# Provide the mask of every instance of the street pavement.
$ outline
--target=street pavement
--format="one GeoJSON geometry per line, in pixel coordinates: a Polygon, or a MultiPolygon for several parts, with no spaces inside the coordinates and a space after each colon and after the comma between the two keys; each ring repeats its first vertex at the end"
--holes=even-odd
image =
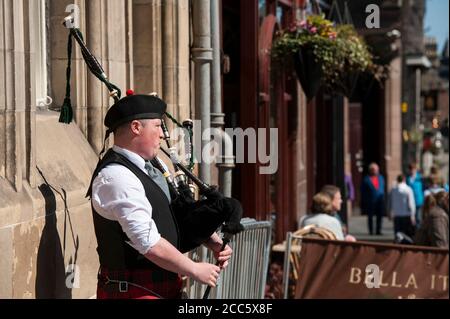
{"type": "MultiPolygon", "coordinates": [[[[383,218],[382,235],[369,235],[367,221],[367,216],[356,215],[349,218],[348,229],[349,227],[349,234],[353,235],[357,240],[362,241],[371,241],[375,242],[392,243],[394,240],[394,234],[393,223],[386,217],[383,218]]],[[[375,225],[375,217],[374,219],[374,227],[375,225]]]]}

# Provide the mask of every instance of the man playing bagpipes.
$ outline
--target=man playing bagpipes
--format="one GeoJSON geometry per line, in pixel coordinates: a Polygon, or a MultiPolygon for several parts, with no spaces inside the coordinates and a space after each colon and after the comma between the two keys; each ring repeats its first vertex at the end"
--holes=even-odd
{"type": "Polygon", "coordinates": [[[136,95],[132,92],[120,100],[120,89],[109,81],[101,65],[88,49],[79,30],[72,25],[73,17],[65,17],[63,24],[70,30],[68,41],[68,57],[66,95],[61,111],[60,122],[70,123],[73,115],[70,99],[70,87],[72,39],[78,41],[83,58],[92,74],[105,84],[115,102],[109,109],[103,122],[107,128],[105,139],[114,133],[114,145],[100,160],[93,174],[87,196],[91,198],[94,226],[97,240],[100,265],[98,276],[97,297],[102,299],[109,298],[180,298],[182,286],[181,276],[188,276],[201,283],[208,285],[204,298],[208,295],[210,287],[215,287],[220,270],[226,267],[233,251],[227,244],[231,236],[241,231],[242,206],[237,200],[225,197],[210,186],[205,184],[178,162],[173,164],[199,185],[201,200],[195,201],[186,184],[175,185],[167,177],[167,168],[156,156],[160,148],[161,139],[165,138],[169,147],[168,134],[163,117],[166,113],[166,103],[158,97],[150,95],[136,95]],[[212,250],[218,262],[214,265],[202,262],[195,262],[182,254],[203,244],[212,250]],[[221,225],[224,236],[222,240],[215,232],[221,225]]]}
{"type": "Polygon", "coordinates": [[[224,197],[219,193],[213,190],[206,194],[206,199],[196,202],[185,197],[173,198],[166,181],[161,172],[149,162],[157,156],[163,135],[160,123],[166,109],[166,104],[158,97],[147,95],[130,95],[116,102],[108,111],[105,118],[105,125],[114,135],[114,145],[99,162],[94,172],[88,195],[91,197],[95,231],[98,243],[97,249],[100,261],[97,294],[97,298],[179,298],[182,287],[181,275],[188,276],[199,282],[214,287],[221,269],[226,267],[232,254],[232,250],[227,244],[222,251],[223,242],[215,231],[225,220],[231,228],[239,228],[242,208],[236,200],[224,197]],[[220,265],[192,261],[182,253],[196,247],[202,242],[213,251],[220,265]]]}

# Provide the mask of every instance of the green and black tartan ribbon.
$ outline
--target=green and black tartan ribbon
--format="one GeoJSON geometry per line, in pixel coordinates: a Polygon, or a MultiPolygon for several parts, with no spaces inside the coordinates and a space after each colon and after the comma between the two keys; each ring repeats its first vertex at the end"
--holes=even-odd
{"type": "Polygon", "coordinates": [[[71,74],[71,68],[72,46],[72,36],[69,32],[67,48],[68,59],[66,73],[66,93],[65,97],[60,113],[59,122],[69,124],[73,119],[73,110],[71,104],[71,99],[70,94],[71,88],[70,84],[71,74]]]}
{"type": "Polygon", "coordinates": [[[89,50],[84,42],[83,36],[80,30],[76,28],[72,28],[69,32],[67,49],[68,57],[68,61],[66,73],[66,95],[61,110],[59,121],[67,124],[71,122],[73,118],[73,110],[71,105],[70,92],[71,67],[72,53],[72,45],[73,37],[79,44],[83,58],[88,68],[95,77],[105,84],[110,92],[116,92],[116,102],[121,98],[121,90],[115,85],[109,81],[102,67],[96,58],[89,50]]]}

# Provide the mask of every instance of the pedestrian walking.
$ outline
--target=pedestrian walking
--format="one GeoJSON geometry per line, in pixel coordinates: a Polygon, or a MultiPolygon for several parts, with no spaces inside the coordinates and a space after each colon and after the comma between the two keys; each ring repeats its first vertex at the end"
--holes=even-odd
{"type": "Polygon", "coordinates": [[[418,229],[422,220],[422,208],[424,201],[423,179],[422,176],[418,170],[416,163],[411,163],[408,168],[408,175],[406,181],[407,185],[413,190],[414,198],[416,207],[415,212],[416,229],[418,229]]]}
{"type": "Polygon", "coordinates": [[[394,233],[396,234],[400,232],[410,237],[414,237],[414,227],[416,223],[416,207],[413,190],[406,184],[404,175],[399,175],[397,178],[397,185],[389,192],[388,207],[388,215],[390,219],[393,219],[394,225],[394,233]]]}

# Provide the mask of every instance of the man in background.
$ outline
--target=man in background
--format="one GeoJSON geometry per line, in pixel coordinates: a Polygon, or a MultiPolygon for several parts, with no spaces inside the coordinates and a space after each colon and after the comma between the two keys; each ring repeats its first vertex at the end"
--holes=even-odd
{"type": "Polygon", "coordinates": [[[368,215],[368,227],[370,236],[374,234],[373,223],[373,217],[376,216],[376,235],[382,235],[381,228],[382,230],[382,219],[384,215],[385,193],[384,189],[385,187],[385,180],[379,171],[379,166],[375,163],[371,163],[369,166],[369,174],[364,177],[361,187],[361,213],[368,215]]]}
{"type": "Polygon", "coordinates": [[[416,203],[415,203],[413,190],[406,184],[404,175],[399,175],[397,178],[397,185],[390,191],[388,205],[388,215],[390,219],[393,218],[394,224],[394,233],[396,234],[400,232],[412,237],[414,236],[414,227],[416,223],[416,203]]]}

